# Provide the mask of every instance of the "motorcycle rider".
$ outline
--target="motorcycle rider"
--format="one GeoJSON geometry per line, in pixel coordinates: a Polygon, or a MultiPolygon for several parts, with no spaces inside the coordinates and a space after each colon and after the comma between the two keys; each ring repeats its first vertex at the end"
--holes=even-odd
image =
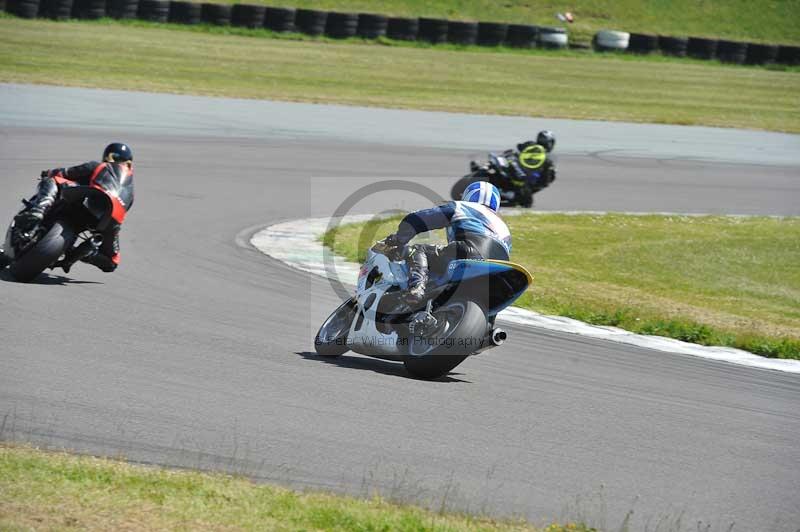
{"type": "Polygon", "coordinates": [[[400,223],[397,232],[385,238],[384,244],[401,252],[416,234],[436,229],[447,228],[448,245],[416,244],[408,248],[406,258],[409,265],[408,289],[404,299],[414,309],[425,299],[425,290],[428,279],[429,267],[435,271],[444,271],[453,259],[495,259],[508,260],[511,249],[511,237],[509,229],[498,215],[501,200],[499,190],[487,181],[473,182],[464,190],[461,201],[452,201],[433,208],[417,211],[406,215],[400,223]]]}
{"type": "MultiPolygon", "coordinates": [[[[129,204],[125,206],[128,211],[133,205],[133,152],[127,144],[115,142],[108,145],[103,151],[102,162],[92,161],[68,168],[58,168],[42,171],[36,195],[26,203],[26,207],[14,217],[15,229],[22,234],[32,233],[55,203],[60,187],[74,185],[91,186],[96,185],[102,187],[104,182],[118,182],[125,178],[131,181],[131,192],[129,204]]],[[[120,263],[119,240],[120,225],[112,222],[102,236],[102,243],[96,251],[81,260],[97,267],[105,272],[113,272],[120,263]]],[[[68,273],[73,263],[67,259],[58,264],[68,273]]]]}
{"type": "MultiPolygon", "coordinates": [[[[555,162],[551,153],[555,145],[556,140],[553,132],[549,130],[543,130],[538,133],[535,141],[530,140],[517,144],[516,150],[508,150],[503,154],[508,162],[510,170],[506,181],[502,176],[498,176],[499,186],[504,190],[517,190],[523,198],[518,204],[528,207],[533,205],[533,195],[551,184],[556,178],[555,162]]],[[[477,164],[473,162],[470,169],[474,171],[479,168],[477,164]]]]}

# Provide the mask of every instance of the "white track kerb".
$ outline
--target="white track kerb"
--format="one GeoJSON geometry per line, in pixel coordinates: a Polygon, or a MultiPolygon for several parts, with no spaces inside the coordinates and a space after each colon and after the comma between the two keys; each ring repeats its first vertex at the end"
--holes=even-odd
{"type": "MultiPolygon", "coordinates": [[[[793,373],[800,373],[800,361],[765,358],[739,349],[698,345],[658,336],[639,335],[614,327],[596,326],[565,317],[545,315],[515,307],[510,307],[499,314],[498,318],[507,322],[613,341],[671,353],[690,355],[752,367],[776,370],[793,373]]],[[[332,218],[312,218],[289,221],[272,225],[256,233],[251,239],[251,244],[267,255],[279,260],[296,269],[328,278],[323,256],[323,246],[319,240],[329,226],[332,218]]],[[[348,261],[336,255],[334,263],[335,276],[344,284],[355,286],[360,265],[348,261]]],[[[340,223],[354,223],[373,219],[373,215],[345,216],[340,223]]]]}

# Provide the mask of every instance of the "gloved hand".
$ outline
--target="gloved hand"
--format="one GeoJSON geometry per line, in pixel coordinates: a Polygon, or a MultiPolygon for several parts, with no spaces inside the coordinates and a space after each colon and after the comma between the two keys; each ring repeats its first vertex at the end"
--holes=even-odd
{"type": "Polygon", "coordinates": [[[399,260],[402,258],[405,248],[405,244],[400,241],[396,234],[389,234],[383,241],[386,248],[385,254],[390,260],[395,261],[399,260]]]}

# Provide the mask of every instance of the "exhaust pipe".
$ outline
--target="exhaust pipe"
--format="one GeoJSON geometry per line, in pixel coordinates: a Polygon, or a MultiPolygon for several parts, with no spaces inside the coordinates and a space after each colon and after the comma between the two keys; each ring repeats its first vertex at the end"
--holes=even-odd
{"type": "Polygon", "coordinates": [[[508,335],[503,329],[499,328],[492,329],[491,338],[492,343],[496,346],[501,346],[506,340],[508,335]]]}

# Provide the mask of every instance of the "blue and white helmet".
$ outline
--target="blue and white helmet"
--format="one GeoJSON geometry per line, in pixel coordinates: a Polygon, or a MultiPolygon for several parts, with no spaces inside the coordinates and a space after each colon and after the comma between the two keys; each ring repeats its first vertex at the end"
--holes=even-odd
{"type": "Polygon", "coordinates": [[[488,207],[495,212],[499,212],[501,198],[499,190],[491,183],[484,181],[478,181],[467,186],[462,195],[462,201],[479,203],[488,207]]]}

